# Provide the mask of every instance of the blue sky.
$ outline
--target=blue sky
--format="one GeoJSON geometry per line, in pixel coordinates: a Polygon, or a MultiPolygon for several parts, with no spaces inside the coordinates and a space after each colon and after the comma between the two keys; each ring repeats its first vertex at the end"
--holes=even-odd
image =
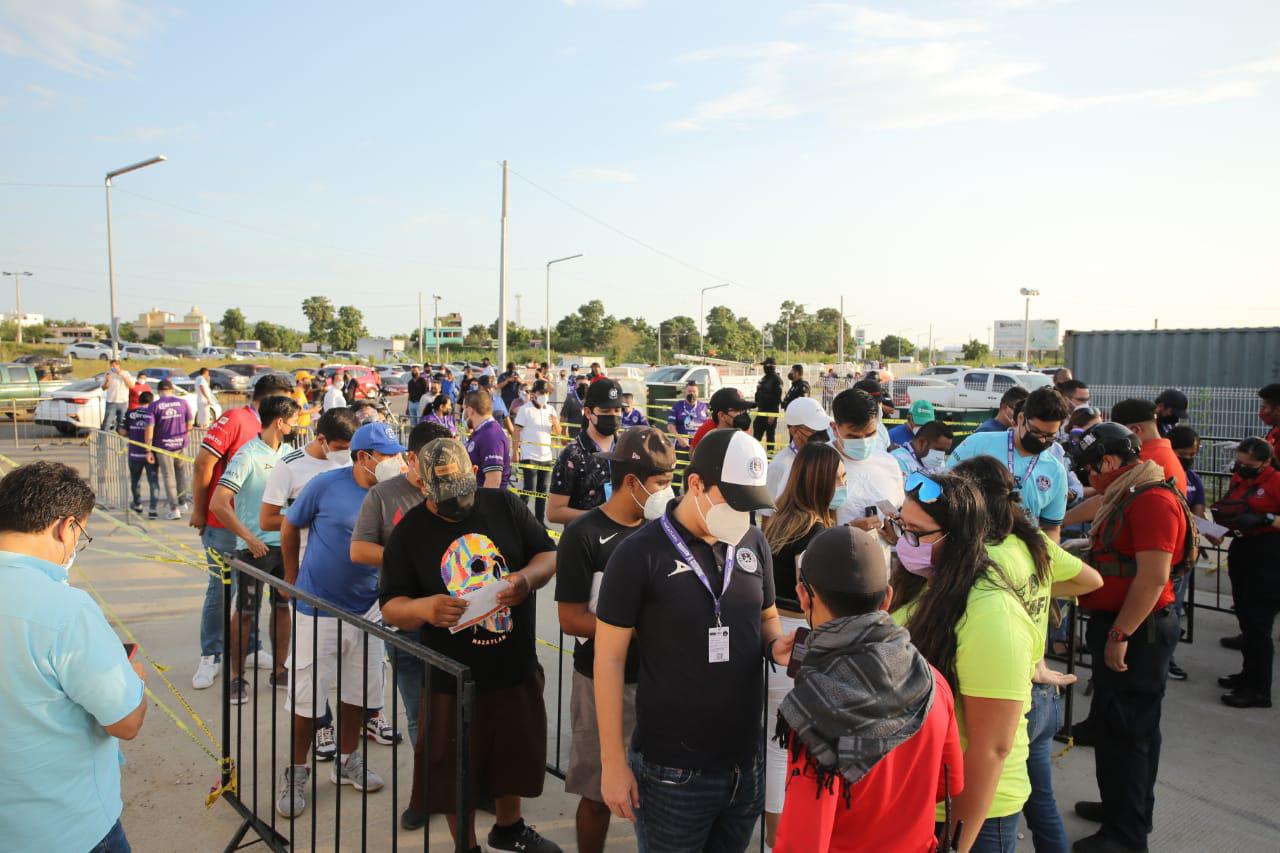
{"type": "MultiPolygon", "coordinates": [[[[195,302],[212,315],[237,305],[250,317],[302,326],[300,300],[315,293],[360,306],[375,334],[413,328],[419,290],[472,323],[496,317],[500,159],[512,161],[511,189],[511,293],[521,293],[524,325],[542,324],[545,261],[582,251],[587,257],[555,268],[552,321],[595,296],[616,316],[696,315],[700,287],[733,282],[709,297],[758,322],[774,319],[785,297],[815,308],[839,303],[875,337],[895,331],[955,344],[1023,311],[1018,287],[1042,290],[1032,316],[1061,318],[1065,329],[1272,325],[1280,312],[1278,206],[1280,190],[1280,5],[1271,0],[1231,2],[1018,0],[895,3],[542,1],[372,4],[357,15],[348,3],[158,4],[120,0],[0,0],[0,269],[30,269],[24,309],[102,321],[108,316],[102,174],[160,152],[169,162],[118,179],[112,201],[121,313],[127,320],[152,305],[180,312],[195,302]]],[[[0,306],[12,311],[7,279],[0,306]]]]}

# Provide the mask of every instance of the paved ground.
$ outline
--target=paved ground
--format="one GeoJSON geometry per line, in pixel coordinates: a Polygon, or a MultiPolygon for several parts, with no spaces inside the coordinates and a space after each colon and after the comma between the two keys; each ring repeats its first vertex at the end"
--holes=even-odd
{"type": "MultiPolygon", "coordinates": [[[[1164,851],[1268,851],[1280,849],[1280,818],[1276,812],[1276,767],[1280,757],[1280,710],[1233,711],[1219,704],[1216,677],[1238,669],[1238,656],[1219,648],[1216,638],[1235,631],[1231,616],[1200,611],[1195,644],[1182,646],[1177,658],[1191,674],[1190,682],[1170,684],[1164,717],[1164,744],[1152,849],[1164,851]]],[[[198,654],[198,615],[205,585],[204,576],[191,567],[141,560],[138,555],[155,554],[156,548],[99,520],[90,525],[94,543],[75,563],[158,661],[173,668],[167,673],[195,711],[219,733],[218,690],[192,691],[189,680],[198,654]]],[[[225,802],[206,809],[201,802],[216,778],[216,765],[174,724],[153,706],[141,736],[124,748],[129,765],[124,769],[125,823],[135,848],[142,853],[183,848],[198,851],[222,849],[236,832],[240,821],[225,802]]],[[[310,848],[310,814],[317,814],[320,828],[316,849],[360,848],[360,796],[342,788],[340,834],[333,833],[337,789],[328,782],[328,769],[321,764],[318,802],[295,827],[297,849],[310,848]]],[[[1075,748],[1057,760],[1056,790],[1072,839],[1094,831],[1069,813],[1074,800],[1096,797],[1091,749],[1075,748]]],[[[390,817],[407,801],[407,789],[391,792],[392,748],[369,744],[370,763],[388,779],[388,788],[368,797],[369,821],[368,850],[391,850],[390,817]]],[[[526,818],[567,850],[572,850],[574,798],[565,795],[561,782],[549,776],[544,796],[526,806],[526,818]]],[[[539,653],[547,672],[550,755],[554,755],[557,663],[554,604],[545,593],[539,604],[539,653]]],[[[37,452],[26,435],[16,451],[9,436],[0,436],[0,453],[20,463],[40,456],[85,468],[88,452],[77,443],[46,437],[37,452]]],[[[266,819],[274,793],[265,745],[270,736],[269,713],[260,712],[262,765],[257,782],[259,811],[266,819]]],[[[400,834],[397,849],[447,848],[448,832],[438,820],[425,839],[422,833],[400,834]]],[[[199,547],[195,533],[180,522],[155,522],[149,529],[163,540],[199,547]]],[[[609,849],[635,849],[631,826],[617,823],[610,837],[609,849]]],[[[148,685],[182,716],[180,705],[155,675],[148,685]]],[[[406,783],[412,764],[407,750],[401,750],[397,761],[399,782],[406,783]]],[[[565,657],[564,751],[568,753],[567,687],[572,667],[565,657]]],[[[257,694],[268,709],[271,696],[264,674],[257,694]]],[[[241,782],[244,800],[254,800],[252,774],[241,782]]],[[[250,768],[247,727],[242,763],[250,768]]],[[[1075,716],[1082,717],[1088,700],[1082,697],[1075,716]]],[[[1030,838],[1023,838],[1018,850],[1032,850],[1030,838]]],[[[1201,577],[1202,589],[1212,587],[1213,579],[1201,577]]],[[[479,827],[485,832],[490,820],[482,814],[479,827]]]]}

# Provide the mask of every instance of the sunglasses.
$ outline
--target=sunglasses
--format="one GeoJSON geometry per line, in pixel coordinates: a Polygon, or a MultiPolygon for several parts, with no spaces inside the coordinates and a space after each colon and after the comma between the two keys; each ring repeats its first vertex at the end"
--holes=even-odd
{"type": "Polygon", "coordinates": [[[933,503],[941,496],[941,486],[924,472],[914,472],[907,477],[904,487],[906,493],[917,492],[915,498],[922,503],[933,503]]]}

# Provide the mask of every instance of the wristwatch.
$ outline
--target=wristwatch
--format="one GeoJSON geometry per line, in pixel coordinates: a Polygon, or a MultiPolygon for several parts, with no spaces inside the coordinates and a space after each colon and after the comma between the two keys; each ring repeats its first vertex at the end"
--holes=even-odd
{"type": "Polygon", "coordinates": [[[1131,635],[1126,634],[1114,626],[1107,631],[1107,638],[1109,642],[1127,642],[1131,635]]]}

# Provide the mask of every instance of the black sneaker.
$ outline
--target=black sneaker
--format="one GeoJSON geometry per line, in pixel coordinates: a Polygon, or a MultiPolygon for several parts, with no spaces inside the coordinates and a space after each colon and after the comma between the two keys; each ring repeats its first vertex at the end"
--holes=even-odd
{"type": "Polygon", "coordinates": [[[1168,668],[1168,677],[1173,680],[1184,681],[1188,680],[1188,673],[1182,668],[1171,658],[1168,668]]]}
{"type": "Polygon", "coordinates": [[[561,848],[554,843],[541,837],[532,825],[527,824],[522,819],[510,827],[493,826],[488,836],[487,845],[491,851],[510,851],[510,853],[562,853],[561,848]]]}
{"type": "Polygon", "coordinates": [[[248,699],[248,684],[244,678],[234,678],[230,686],[230,704],[237,705],[244,704],[248,699]]]}
{"type": "Polygon", "coordinates": [[[1242,672],[1219,678],[1218,681],[1219,686],[1231,690],[1235,690],[1244,686],[1244,673],[1242,672]]]}
{"type": "Polygon", "coordinates": [[[1095,747],[1096,739],[1092,723],[1087,719],[1079,724],[1071,726],[1071,738],[1074,746],[1085,747],[1095,747]]]}
{"type": "Polygon", "coordinates": [[[406,831],[414,831],[421,828],[425,825],[428,816],[425,811],[406,808],[400,817],[400,827],[406,831]]]}
{"type": "Polygon", "coordinates": [[[1233,636],[1220,638],[1220,645],[1225,648],[1238,651],[1242,651],[1244,646],[1244,636],[1242,634],[1233,636]]]}
{"type": "Polygon", "coordinates": [[[1243,709],[1252,708],[1272,708],[1272,702],[1269,696],[1260,692],[1243,687],[1240,687],[1229,693],[1222,695],[1221,700],[1224,704],[1230,707],[1243,709]]]}
{"type": "Polygon", "coordinates": [[[153,520],[158,520],[159,516],[157,511],[151,510],[148,514],[148,519],[153,520]]]}
{"type": "Polygon", "coordinates": [[[269,676],[269,684],[276,689],[284,690],[288,689],[289,681],[289,675],[287,670],[278,673],[272,672],[269,676]]]}
{"type": "Polygon", "coordinates": [[[1102,803],[1097,801],[1078,801],[1073,808],[1076,815],[1085,820],[1096,823],[1101,823],[1105,822],[1105,815],[1102,803]]]}

